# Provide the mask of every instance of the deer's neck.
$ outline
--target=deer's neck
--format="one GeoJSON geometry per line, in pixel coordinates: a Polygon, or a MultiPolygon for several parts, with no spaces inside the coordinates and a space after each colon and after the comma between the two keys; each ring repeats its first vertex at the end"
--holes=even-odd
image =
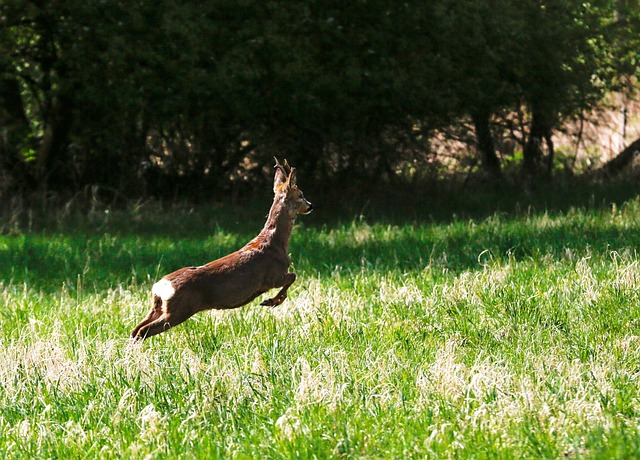
{"type": "Polygon", "coordinates": [[[259,236],[258,237],[266,244],[276,249],[280,249],[286,253],[288,252],[289,239],[291,234],[295,218],[288,213],[284,205],[284,198],[276,197],[271,207],[268,218],[259,236]]]}

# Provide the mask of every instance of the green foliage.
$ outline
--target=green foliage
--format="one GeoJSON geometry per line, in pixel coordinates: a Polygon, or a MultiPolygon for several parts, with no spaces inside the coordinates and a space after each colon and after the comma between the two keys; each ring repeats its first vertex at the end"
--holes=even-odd
{"type": "Polygon", "coordinates": [[[4,0],[0,5],[0,74],[9,81],[21,83],[22,112],[28,119],[29,135],[21,134],[37,160],[16,169],[55,189],[75,191],[96,183],[128,194],[203,195],[224,189],[242,163],[245,181],[262,179],[260,167],[275,153],[287,157],[319,181],[361,176],[370,179],[392,174],[399,163],[423,161],[429,150],[429,132],[450,126],[471,115],[487,122],[497,115],[524,107],[544,133],[557,129],[565,119],[595,106],[615,82],[635,72],[633,49],[638,24],[636,7],[628,7],[621,22],[613,2],[468,1],[388,2],[373,0],[344,4],[340,2],[196,2],[173,0],[146,2],[56,0],[50,1],[4,0]]]}

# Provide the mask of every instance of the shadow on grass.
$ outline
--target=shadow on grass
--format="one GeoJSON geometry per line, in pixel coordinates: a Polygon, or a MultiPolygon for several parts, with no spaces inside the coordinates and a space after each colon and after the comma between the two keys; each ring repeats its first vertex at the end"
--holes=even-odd
{"type": "MultiPolygon", "coordinates": [[[[478,269],[490,258],[501,260],[509,258],[541,260],[545,257],[562,258],[569,250],[576,255],[591,253],[605,255],[611,251],[634,250],[640,246],[640,202],[633,201],[621,211],[589,210],[550,214],[497,215],[481,220],[457,219],[445,224],[421,223],[395,225],[357,221],[321,228],[305,223],[295,229],[290,248],[296,272],[300,274],[305,272],[324,277],[339,271],[416,271],[435,264],[454,273],[478,269]]],[[[31,233],[0,237],[0,279],[4,284],[25,285],[33,289],[52,293],[64,286],[72,292],[81,284],[84,289],[99,291],[120,285],[151,283],[167,273],[183,266],[203,264],[237,249],[257,233],[261,225],[256,217],[240,224],[227,216],[226,228],[214,217],[194,214],[169,223],[148,229],[144,215],[138,226],[114,221],[104,228],[31,233]]]]}
{"type": "MultiPolygon", "coordinates": [[[[311,272],[320,276],[329,276],[337,270],[415,271],[435,263],[455,273],[479,268],[487,258],[537,258],[544,254],[562,258],[567,250],[579,253],[602,252],[640,247],[640,181],[631,177],[613,182],[573,180],[548,182],[532,189],[507,183],[499,188],[479,187],[463,189],[446,183],[436,183],[426,187],[371,189],[371,193],[326,192],[312,190],[308,197],[314,202],[315,213],[301,217],[293,235],[290,249],[296,272],[311,272]]],[[[124,284],[152,282],[168,272],[184,266],[203,264],[235,250],[258,233],[268,212],[271,197],[265,194],[249,206],[164,206],[151,202],[125,210],[95,209],[88,213],[81,208],[49,211],[39,217],[26,213],[5,219],[16,222],[16,229],[0,226],[8,234],[0,236],[0,281],[5,284],[26,284],[32,289],[54,292],[64,285],[71,290],[81,283],[86,288],[101,290],[124,284]]]]}
{"type": "Polygon", "coordinates": [[[578,222],[572,221],[550,227],[542,227],[525,219],[505,220],[495,223],[490,219],[477,223],[473,221],[459,222],[443,226],[437,225],[425,226],[414,232],[403,232],[403,228],[399,228],[398,235],[387,238],[373,237],[365,242],[335,246],[326,245],[317,239],[297,237],[292,244],[294,255],[321,275],[329,275],[337,267],[387,271],[391,270],[414,271],[435,264],[455,273],[481,268],[490,259],[504,260],[510,258],[517,260],[529,259],[540,260],[544,257],[563,258],[570,252],[575,256],[587,256],[591,254],[607,255],[613,251],[634,250],[640,246],[640,222],[636,221],[623,223],[607,222],[578,222]]]}

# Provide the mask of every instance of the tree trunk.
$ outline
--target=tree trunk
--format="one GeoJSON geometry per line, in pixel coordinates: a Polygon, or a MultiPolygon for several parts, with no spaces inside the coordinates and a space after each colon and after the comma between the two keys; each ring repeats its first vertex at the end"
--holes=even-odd
{"type": "Polygon", "coordinates": [[[18,81],[13,78],[2,78],[0,82],[0,165],[10,176],[18,188],[31,188],[35,186],[35,182],[21,153],[21,148],[25,145],[30,133],[29,122],[26,116],[18,81]]]}
{"type": "Polygon", "coordinates": [[[53,96],[49,113],[45,120],[45,127],[42,142],[37,152],[37,171],[39,179],[44,187],[64,188],[69,185],[71,177],[68,170],[68,144],[72,121],[70,101],[61,95],[53,96]]]}
{"type": "Polygon", "coordinates": [[[531,126],[528,138],[523,150],[523,170],[526,175],[533,177],[539,176],[541,172],[551,173],[554,152],[551,138],[552,134],[551,124],[546,121],[548,119],[540,112],[533,109],[531,126]],[[546,141],[549,153],[545,159],[543,148],[543,141],[546,141]]]}
{"type": "Polygon", "coordinates": [[[485,171],[489,173],[493,178],[498,179],[502,177],[500,161],[496,154],[495,148],[489,122],[489,115],[485,113],[477,113],[472,116],[475,129],[477,142],[477,146],[481,156],[482,165],[485,171]]]}
{"type": "Polygon", "coordinates": [[[21,96],[21,91],[19,83],[15,78],[2,78],[0,81],[0,121],[4,126],[17,124],[24,125],[28,125],[28,120],[26,116],[21,96]]]}
{"type": "Polygon", "coordinates": [[[544,136],[547,147],[547,155],[545,159],[546,169],[546,174],[551,175],[555,153],[554,145],[550,129],[544,136]]]}
{"type": "Polygon", "coordinates": [[[530,176],[537,176],[540,170],[540,166],[543,154],[542,151],[542,141],[543,135],[540,127],[535,117],[534,116],[531,126],[528,138],[523,150],[523,169],[526,174],[530,176]]]}
{"type": "Polygon", "coordinates": [[[609,175],[614,175],[619,173],[629,165],[630,165],[635,158],[640,152],[640,137],[620,152],[617,156],[606,163],[599,170],[609,175]]]}

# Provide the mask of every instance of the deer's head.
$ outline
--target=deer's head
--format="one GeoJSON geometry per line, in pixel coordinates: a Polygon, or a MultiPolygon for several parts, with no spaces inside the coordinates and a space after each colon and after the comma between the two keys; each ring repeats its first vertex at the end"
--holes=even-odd
{"type": "Polygon", "coordinates": [[[312,211],[313,205],[305,199],[303,193],[296,184],[296,172],[295,168],[290,167],[287,161],[282,164],[276,159],[274,185],[274,193],[277,197],[281,197],[285,205],[292,215],[301,214],[307,214],[312,211]]]}

